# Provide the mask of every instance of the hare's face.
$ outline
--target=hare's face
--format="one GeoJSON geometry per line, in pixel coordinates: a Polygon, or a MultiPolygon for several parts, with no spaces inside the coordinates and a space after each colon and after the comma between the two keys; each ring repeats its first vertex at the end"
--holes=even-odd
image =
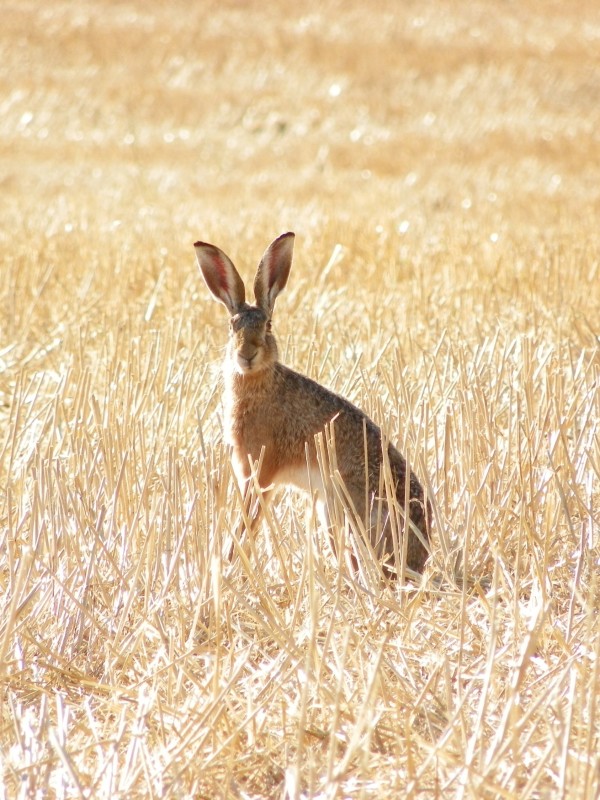
{"type": "Polygon", "coordinates": [[[258,372],[271,366],[277,359],[277,347],[275,339],[270,330],[271,322],[264,310],[254,306],[245,305],[230,319],[230,332],[229,355],[235,369],[240,374],[244,375],[258,372]]]}

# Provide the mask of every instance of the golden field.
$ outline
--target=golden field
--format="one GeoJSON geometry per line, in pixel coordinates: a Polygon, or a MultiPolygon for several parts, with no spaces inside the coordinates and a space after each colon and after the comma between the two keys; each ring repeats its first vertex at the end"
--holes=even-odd
{"type": "Polygon", "coordinates": [[[596,2],[308,2],[297,7],[283,2],[25,2],[4,3],[0,36],[0,798],[597,798],[600,790],[600,16],[596,2]],[[344,394],[384,426],[426,484],[434,507],[432,555],[421,585],[388,586],[367,563],[357,576],[336,561],[303,496],[281,490],[248,555],[222,556],[241,511],[222,434],[219,370],[227,333],[227,314],[213,302],[196,267],[192,244],[197,238],[221,246],[249,279],[267,243],[287,229],[297,233],[295,263],[274,319],[283,361],[344,394]]]}

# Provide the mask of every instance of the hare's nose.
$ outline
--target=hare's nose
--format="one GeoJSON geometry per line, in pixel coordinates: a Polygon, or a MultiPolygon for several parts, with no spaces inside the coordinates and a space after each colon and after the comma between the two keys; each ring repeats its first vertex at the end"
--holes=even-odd
{"type": "Polygon", "coordinates": [[[238,362],[242,368],[247,369],[251,369],[252,363],[256,357],[258,351],[254,350],[253,352],[238,352],[237,356],[238,362]]]}

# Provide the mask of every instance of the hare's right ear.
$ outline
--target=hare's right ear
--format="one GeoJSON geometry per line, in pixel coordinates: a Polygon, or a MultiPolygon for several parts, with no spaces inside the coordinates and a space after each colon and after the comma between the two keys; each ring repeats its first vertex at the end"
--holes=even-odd
{"type": "Polygon", "coordinates": [[[226,306],[232,317],[245,301],[245,290],[243,282],[240,276],[232,262],[225,253],[215,246],[198,241],[194,245],[198,264],[208,287],[214,296],[226,306]]]}
{"type": "Polygon", "coordinates": [[[262,308],[270,317],[272,313],[276,297],[283,289],[287,282],[291,266],[295,235],[291,231],[276,238],[264,253],[258,268],[254,284],[254,291],[257,305],[262,308]]]}

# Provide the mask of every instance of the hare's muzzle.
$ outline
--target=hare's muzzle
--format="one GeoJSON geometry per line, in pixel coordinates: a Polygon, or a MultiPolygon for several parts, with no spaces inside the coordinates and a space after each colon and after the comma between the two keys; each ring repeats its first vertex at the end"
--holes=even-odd
{"type": "Polygon", "coordinates": [[[232,356],[235,363],[236,368],[239,373],[244,374],[255,371],[260,368],[262,349],[258,342],[252,340],[248,341],[247,337],[241,337],[235,344],[232,356]]]}
{"type": "Polygon", "coordinates": [[[236,355],[237,365],[241,372],[248,372],[252,371],[253,365],[257,360],[257,351],[251,355],[246,355],[239,351],[238,351],[236,355]]]}

